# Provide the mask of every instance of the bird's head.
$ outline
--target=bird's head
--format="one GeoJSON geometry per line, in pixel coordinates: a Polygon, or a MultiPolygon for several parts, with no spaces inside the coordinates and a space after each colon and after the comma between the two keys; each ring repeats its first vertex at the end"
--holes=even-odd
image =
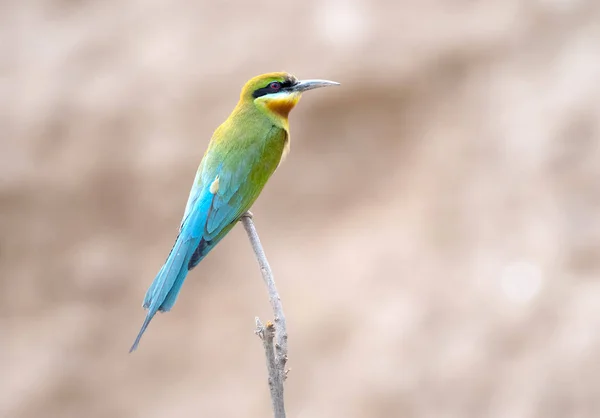
{"type": "Polygon", "coordinates": [[[287,119],[289,113],[298,102],[303,92],[317,88],[335,85],[339,85],[339,83],[325,80],[298,80],[293,75],[283,72],[275,72],[257,76],[248,81],[242,90],[240,100],[243,103],[253,103],[260,109],[272,114],[277,117],[287,119]]]}

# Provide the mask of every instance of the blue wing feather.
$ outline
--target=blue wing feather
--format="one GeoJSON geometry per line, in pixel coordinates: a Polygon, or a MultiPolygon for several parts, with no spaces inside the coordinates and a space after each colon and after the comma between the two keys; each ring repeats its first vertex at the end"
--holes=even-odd
{"type": "Polygon", "coordinates": [[[161,268],[147,292],[144,299],[143,307],[148,310],[145,320],[135,341],[131,348],[130,352],[136,349],[144,332],[157,311],[167,311],[171,309],[177,297],[189,270],[188,265],[191,258],[201,239],[202,232],[204,228],[208,211],[214,196],[207,191],[197,195],[183,220],[178,237],[165,263],[161,268]]]}
{"type": "Polygon", "coordinates": [[[219,174],[219,189],[215,196],[211,211],[208,217],[204,234],[204,239],[211,240],[220,235],[231,223],[236,221],[249,207],[254,200],[256,196],[246,191],[243,187],[247,182],[250,176],[255,163],[260,160],[260,155],[263,149],[257,145],[244,150],[245,158],[241,161],[233,166],[227,167],[227,170],[223,169],[219,174]]]}
{"type": "Polygon", "coordinates": [[[204,188],[202,183],[200,182],[202,173],[201,167],[197,170],[192,187],[189,194],[188,201],[187,201],[183,217],[180,226],[180,230],[185,222],[185,221],[189,215],[197,200],[204,188]]]}
{"type": "Polygon", "coordinates": [[[148,311],[144,322],[130,352],[136,349],[147,327],[157,311],[169,311],[174,305],[189,270],[199,263],[204,256],[222,239],[222,235],[215,240],[215,236],[222,232],[232,221],[224,223],[225,215],[232,212],[228,207],[227,202],[218,193],[232,186],[234,194],[251,168],[248,164],[241,164],[235,174],[222,170],[223,164],[217,165],[215,170],[209,170],[212,164],[203,162],[196,175],[190,193],[180,228],[179,234],[169,256],[152,283],[145,296],[143,305],[148,311]],[[220,180],[219,191],[215,194],[210,193],[210,185],[218,175],[220,180]],[[195,252],[203,240],[205,246],[199,254],[195,252]],[[206,230],[210,223],[213,234],[206,235],[206,230]],[[211,217],[217,214],[223,214],[215,218],[211,217]]]}

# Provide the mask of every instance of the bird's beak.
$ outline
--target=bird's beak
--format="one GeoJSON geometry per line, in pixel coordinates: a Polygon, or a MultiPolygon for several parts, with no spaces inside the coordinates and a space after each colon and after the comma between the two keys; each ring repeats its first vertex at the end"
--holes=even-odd
{"type": "Polygon", "coordinates": [[[320,80],[316,79],[314,80],[301,80],[292,87],[293,91],[302,92],[322,87],[333,86],[341,84],[336,82],[325,80],[320,80]]]}

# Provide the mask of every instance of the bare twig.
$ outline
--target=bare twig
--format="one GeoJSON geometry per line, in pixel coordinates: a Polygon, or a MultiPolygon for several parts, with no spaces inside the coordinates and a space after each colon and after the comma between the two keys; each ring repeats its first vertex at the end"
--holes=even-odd
{"type": "Polygon", "coordinates": [[[258,262],[264,281],[267,286],[274,317],[274,324],[270,321],[263,325],[257,316],[255,333],[262,339],[266,355],[269,376],[268,380],[275,418],[285,418],[284,397],[284,390],[283,386],[287,373],[285,368],[287,361],[287,338],[286,323],[280,298],[276,288],[274,278],[263,249],[252,219],[252,213],[248,211],[240,219],[244,226],[258,262]]]}

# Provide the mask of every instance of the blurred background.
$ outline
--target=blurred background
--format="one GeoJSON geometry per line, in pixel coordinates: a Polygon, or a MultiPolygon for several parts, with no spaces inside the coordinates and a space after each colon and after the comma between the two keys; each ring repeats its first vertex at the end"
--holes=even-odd
{"type": "Polygon", "coordinates": [[[229,115],[247,78],[265,72],[286,70],[301,78],[324,78],[342,82],[342,87],[308,92],[291,116],[292,150],[253,208],[256,225],[275,273],[288,321],[291,372],[286,387],[288,417],[579,418],[600,416],[600,3],[595,0],[398,0],[339,0],[276,2],[8,0],[0,4],[0,416],[10,418],[57,417],[268,417],[271,413],[263,349],[254,332],[254,317],[271,318],[267,294],[245,233],[239,226],[192,272],[172,313],[156,316],[135,355],[127,352],[144,318],[141,300],[175,240],[193,176],[213,130],[229,115]]]}

